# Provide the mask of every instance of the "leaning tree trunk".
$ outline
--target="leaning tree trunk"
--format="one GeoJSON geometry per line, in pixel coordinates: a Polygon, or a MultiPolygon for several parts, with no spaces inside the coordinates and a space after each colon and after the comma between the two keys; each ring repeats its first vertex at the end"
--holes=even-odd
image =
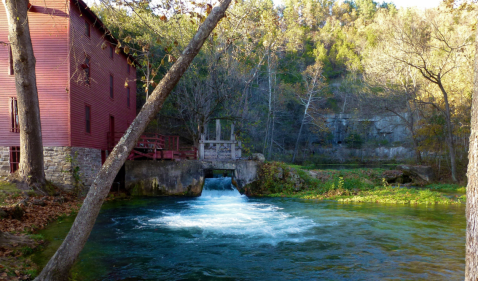
{"type": "Polygon", "coordinates": [[[473,281],[478,280],[478,29],[475,45],[476,50],[475,54],[474,71],[474,87],[472,103],[471,118],[471,131],[469,147],[469,160],[467,173],[468,179],[467,192],[466,196],[467,200],[466,207],[466,218],[467,222],[466,239],[466,257],[465,280],[473,281]]]}
{"type": "Polygon", "coordinates": [[[294,151],[292,161],[292,163],[295,163],[295,159],[297,155],[299,144],[300,139],[302,131],[306,116],[307,108],[306,108],[301,124],[298,135],[296,142],[294,151]]]}
{"type": "Polygon", "coordinates": [[[32,187],[37,188],[42,188],[45,184],[44,163],[39,103],[36,83],[35,64],[35,59],[33,51],[29,28],[28,17],[28,0],[2,0],[6,10],[8,25],[8,38],[10,42],[13,58],[15,81],[17,96],[18,109],[20,132],[20,155],[19,176],[32,187]]]}
{"type": "Polygon", "coordinates": [[[214,9],[204,22],[183,52],[181,56],[171,68],[154,90],[137,116],[117,145],[116,145],[97,175],[67,236],[55,254],[35,280],[68,280],[68,275],[70,270],[86,242],[93,227],[101,206],[109,191],[111,185],[116,175],[148,124],[156,115],[161,108],[165,100],[177,83],[201,48],[204,42],[215,27],[220,19],[224,17],[227,8],[231,0],[224,0],[219,6],[214,9]]]}

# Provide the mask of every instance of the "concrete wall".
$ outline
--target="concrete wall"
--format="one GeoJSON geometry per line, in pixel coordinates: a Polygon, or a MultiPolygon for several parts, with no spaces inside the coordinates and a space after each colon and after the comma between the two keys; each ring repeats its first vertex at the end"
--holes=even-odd
{"type": "Polygon", "coordinates": [[[205,180],[205,175],[204,170],[234,170],[234,181],[238,188],[241,188],[257,179],[257,172],[262,162],[248,160],[212,161],[189,160],[173,161],[145,161],[126,161],[126,174],[125,178],[127,191],[132,195],[147,196],[169,196],[173,195],[192,196],[200,196],[205,180]]]}

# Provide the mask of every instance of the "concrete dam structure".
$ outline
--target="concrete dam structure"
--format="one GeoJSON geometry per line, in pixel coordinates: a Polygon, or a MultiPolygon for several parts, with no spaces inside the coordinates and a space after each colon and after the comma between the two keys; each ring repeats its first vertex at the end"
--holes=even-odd
{"type": "Polygon", "coordinates": [[[146,160],[142,161],[135,160],[125,162],[125,188],[129,194],[137,196],[199,196],[201,195],[206,177],[212,177],[212,171],[218,170],[225,171],[232,175],[232,183],[240,190],[257,179],[257,174],[263,161],[249,160],[192,160],[170,161],[150,161],[146,160]]]}

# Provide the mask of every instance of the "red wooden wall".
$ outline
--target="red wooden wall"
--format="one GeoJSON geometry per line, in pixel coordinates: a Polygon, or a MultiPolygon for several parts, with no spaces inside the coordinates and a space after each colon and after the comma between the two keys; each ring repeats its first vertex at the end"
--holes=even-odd
{"type": "MultiPolygon", "coordinates": [[[[36,62],[37,85],[39,97],[43,140],[43,146],[67,146],[69,142],[69,119],[68,74],[68,49],[66,44],[68,36],[68,2],[64,0],[29,0],[34,7],[28,14],[29,23],[36,62]]],[[[19,133],[10,132],[8,98],[16,96],[14,75],[8,75],[8,47],[0,45],[0,146],[19,146],[19,133]]],[[[8,43],[8,29],[5,9],[3,4],[0,4],[0,41],[8,43]]]]}
{"type": "MultiPolygon", "coordinates": [[[[66,0],[29,0],[34,7],[29,13],[29,21],[36,64],[37,84],[39,95],[43,140],[43,146],[70,146],[96,148],[105,150],[107,146],[106,134],[109,130],[110,115],[115,118],[115,132],[124,132],[136,115],[136,70],[132,66],[127,74],[127,63],[125,54],[114,54],[113,60],[109,58],[109,40],[107,49],[102,50],[104,32],[91,25],[89,39],[85,34],[85,19],[91,24],[95,21],[89,14],[79,10],[78,2],[66,0]],[[89,86],[84,83],[84,71],[80,66],[84,61],[85,55],[90,57],[91,82],[89,86]],[[91,134],[86,134],[85,115],[85,105],[91,105],[91,134]],[[110,73],[114,76],[114,98],[110,99],[109,82],[110,73]],[[130,106],[127,107],[125,80],[129,79],[130,97],[130,106]]],[[[10,132],[8,97],[16,96],[14,76],[8,74],[8,47],[0,46],[0,146],[19,146],[19,133],[10,132]]],[[[8,42],[8,31],[4,6],[0,4],[0,41],[8,42]]]]}
{"type": "Polygon", "coordinates": [[[70,110],[71,120],[71,145],[77,147],[87,147],[107,150],[107,133],[109,129],[110,116],[114,116],[115,132],[124,132],[136,116],[136,69],[130,66],[130,74],[127,73],[127,60],[124,54],[113,54],[113,59],[110,58],[110,43],[104,39],[104,32],[91,25],[90,37],[85,36],[85,20],[92,24],[92,18],[84,11],[80,11],[76,5],[71,4],[70,29],[70,67],[71,79],[70,88],[71,106],[70,110]],[[84,82],[84,72],[80,65],[83,64],[86,54],[90,59],[90,86],[84,82]],[[85,118],[85,105],[91,105],[91,134],[86,133],[85,118]],[[110,99],[110,75],[114,76],[114,98],[110,99]],[[127,108],[127,90],[124,83],[128,79],[130,91],[130,106],[127,108]],[[105,42],[108,47],[103,50],[101,46],[105,42]]]}

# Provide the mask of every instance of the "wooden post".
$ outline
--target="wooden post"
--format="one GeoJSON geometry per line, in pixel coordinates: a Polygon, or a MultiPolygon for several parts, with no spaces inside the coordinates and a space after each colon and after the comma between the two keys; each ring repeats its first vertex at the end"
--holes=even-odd
{"type": "MultiPolygon", "coordinates": [[[[220,141],[221,135],[221,126],[220,119],[216,119],[216,141],[220,141]]],[[[218,143],[216,143],[216,157],[219,158],[219,150],[220,144],[218,143]]]]}
{"type": "MultiPolygon", "coordinates": [[[[231,144],[231,159],[233,160],[237,159],[235,157],[235,142],[234,142],[232,143],[231,144]]],[[[235,136],[233,135],[231,135],[231,141],[235,141],[235,136]]]]}
{"type": "Polygon", "coordinates": [[[199,158],[200,160],[204,160],[205,153],[204,149],[204,145],[205,135],[203,134],[201,134],[201,138],[199,142],[199,158]]]}
{"type": "MultiPolygon", "coordinates": [[[[233,160],[237,159],[235,157],[235,143],[233,142],[231,145],[231,159],[233,160]]],[[[231,124],[231,131],[230,140],[233,141],[235,141],[234,128],[234,124],[231,124]]]]}

